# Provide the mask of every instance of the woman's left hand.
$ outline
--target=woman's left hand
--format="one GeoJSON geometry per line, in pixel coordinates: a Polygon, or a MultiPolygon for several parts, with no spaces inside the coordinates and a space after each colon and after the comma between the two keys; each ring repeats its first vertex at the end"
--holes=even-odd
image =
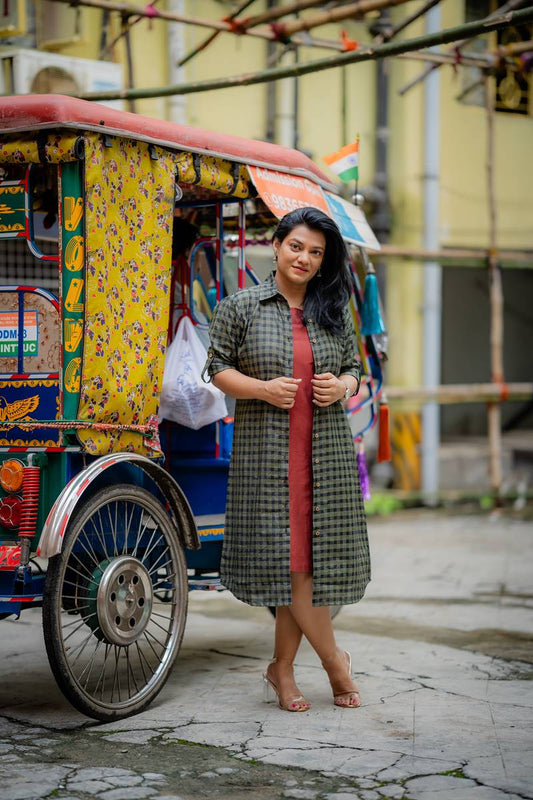
{"type": "Polygon", "coordinates": [[[322,407],[326,407],[339,400],[343,399],[346,391],[346,385],[341,380],[331,373],[327,372],[322,374],[315,374],[312,380],[313,390],[313,403],[318,406],[322,407]]]}

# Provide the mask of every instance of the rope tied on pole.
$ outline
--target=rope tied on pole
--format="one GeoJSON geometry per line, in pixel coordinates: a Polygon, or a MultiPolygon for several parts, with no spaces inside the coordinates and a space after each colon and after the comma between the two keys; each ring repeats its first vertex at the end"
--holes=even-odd
{"type": "Polygon", "coordinates": [[[341,32],[341,41],[343,46],[342,51],[345,52],[354,51],[358,49],[359,45],[358,41],[352,39],[348,37],[347,32],[343,29],[341,32]]]}
{"type": "Polygon", "coordinates": [[[287,28],[286,24],[282,23],[274,22],[276,23],[271,23],[269,27],[273,34],[273,39],[278,42],[286,45],[291,43],[291,39],[287,32],[287,28]]]}

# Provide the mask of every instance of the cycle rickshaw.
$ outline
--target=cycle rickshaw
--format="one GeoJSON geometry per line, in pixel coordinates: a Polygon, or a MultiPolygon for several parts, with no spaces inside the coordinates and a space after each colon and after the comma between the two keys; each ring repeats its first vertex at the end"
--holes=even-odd
{"type": "MultiPolygon", "coordinates": [[[[42,604],[45,643],[52,671],[65,696],[82,712],[99,720],[117,719],[141,711],[160,691],[178,654],[186,622],[188,591],[192,588],[217,588],[232,426],[230,417],[194,431],[156,418],[168,335],[176,315],[187,313],[204,331],[215,299],[258,278],[247,259],[249,248],[265,243],[276,218],[297,205],[316,205],[337,218],[349,241],[363,248],[373,238],[361,214],[334,195],[325,175],[304,154],[289,149],[154,120],[67,97],[40,95],[3,98],[0,113],[0,265],[4,276],[0,294],[0,619],[42,604]],[[181,251],[175,220],[193,221],[198,234],[187,256],[181,251]],[[207,287],[198,264],[202,257],[211,279],[207,287]]],[[[351,411],[367,406],[369,417],[356,433],[373,424],[381,383],[380,355],[373,336],[358,334],[367,390],[351,411]]],[[[353,315],[357,325],[361,303],[358,277],[354,269],[353,315]]]]}

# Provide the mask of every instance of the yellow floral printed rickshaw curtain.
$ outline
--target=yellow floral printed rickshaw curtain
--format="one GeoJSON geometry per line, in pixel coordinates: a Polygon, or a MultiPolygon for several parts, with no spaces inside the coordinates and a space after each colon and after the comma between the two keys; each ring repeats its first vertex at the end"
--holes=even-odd
{"type": "Polygon", "coordinates": [[[19,163],[41,163],[43,155],[47,163],[55,164],[67,161],[73,161],[77,159],[76,150],[76,143],[79,138],[79,134],[68,134],[53,132],[43,136],[41,145],[35,133],[10,135],[0,137],[0,162],[19,163]]]}
{"type": "MultiPolygon", "coordinates": [[[[173,154],[134,140],[88,136],[86,142],[85,174],[86,244],[86,313],[80,397],[78,419],[123,424],[144,425],[157,413],[167,336],[175,166],[173,154]]],[[[99,455],[120,450],[128,450],[145,453],[144,437],[135,432],[102,432],[92,429],[78,430],[78,436],[88,452],[99,455]]]]}

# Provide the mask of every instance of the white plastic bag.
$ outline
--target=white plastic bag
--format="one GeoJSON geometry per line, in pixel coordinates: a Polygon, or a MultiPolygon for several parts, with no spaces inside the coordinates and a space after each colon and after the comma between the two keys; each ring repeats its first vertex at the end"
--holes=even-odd
{"type": "Polygon", "coordinates": [[[175,337],[166,352],[164,372],[160,399],[159,418],[171,420],[196,430],[226,416],[227,412],[224,394],[211,383],[205,383],[200,376],[207,358],[207,352],[200,340],[189,317],[184,316],[179,323],[175,337]]]}

